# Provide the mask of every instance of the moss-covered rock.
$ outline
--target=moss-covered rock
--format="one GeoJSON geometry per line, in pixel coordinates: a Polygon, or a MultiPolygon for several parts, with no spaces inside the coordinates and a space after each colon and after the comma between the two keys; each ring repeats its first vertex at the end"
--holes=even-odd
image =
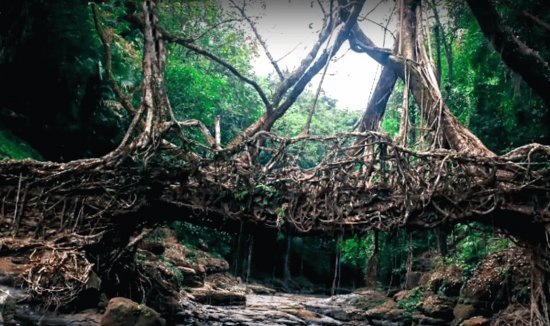
{"type": "Polygon", "coordinates": [[[487,256],[464,285],[460,293],[460,302],[467,304],[472,304],[483,310],[495,312],[505,307],[509,304],[518,303],[526,303],[529,299],[527,290],[530,284],[528,255],[521,248],[513,247],[487,256]]]}
{"type": "Polygon", "coordinates": [[[114,297],[109,302],[106,311],[101,320],[100,326],[164,326],[165,322],[156,311],[144,305],[135,302],[129,299],[121,297],[114,297]]]}

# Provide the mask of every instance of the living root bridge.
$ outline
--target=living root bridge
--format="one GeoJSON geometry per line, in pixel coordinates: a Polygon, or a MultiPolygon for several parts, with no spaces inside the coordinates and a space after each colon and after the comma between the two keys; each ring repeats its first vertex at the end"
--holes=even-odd
{"type": "Polygon", "coordinates": [[[375,132],[341,134],[329,137],[302,137],[287,139],[263,132],[241,146],[237,152],[213,151],[197,161],[179,161],[160,153],[145,166],[129,159],[119,164],[86,164],[85,160],[61,164],[30,161],[4,161],[0,163],[2,235],[43,239],[57,238],[65,232],[94,238],[120,224],[151,224],[167,219],[180,219],[215,225],[242,221],[268,228],[288,228],[298,233],[333,233],[338,230],[361,232],[373,229],[386,230],[407,226],[434,227],[440,224],[475,220],[499,226],[512,233],[522,232],[506,226],[516,221],[526,229],[531,225],[540,225],[537,241],[545,239],[544,231],[550,219],[549,146],[529,145],[503,156],[493,158],[468,156],[445,150],[416,151],[396,146],[386,137],[375,132]],[[312,150],[323,155],[317,159],[310,158],[312,150]],[[265,146],[254,146],[260,140],[265,146]]]}

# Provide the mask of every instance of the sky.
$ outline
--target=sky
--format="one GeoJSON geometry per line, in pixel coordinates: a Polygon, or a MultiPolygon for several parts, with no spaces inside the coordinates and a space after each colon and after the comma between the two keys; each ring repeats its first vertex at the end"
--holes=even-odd
{"type": "MultiPolygon", "coordinates": [[[[247,15],[256,17],[257,27],[259,32],[266,42],[271,53],[281,68],[291,70],[296,67],[315,42],[319,31],[322,26],[322,13],[317,1],[303,0],[272,0],[263,2],[253,2],[247,4],[247,15]]],[[[360,111],[366,107],[373,88],[381,69],[377,63],[365,54],[359,54],[350,50],[347,41],[330,63],[322,87],[326,95],[337,100],[337,108],[360,111]]],[[[384,25],[392,12],[394,2],[389,0],[372,2],[368,0],[361,15],[366,14],[374,9],[366,18],[384,25]]],[[[366,20],[361,23],[361,27],[377,46],[391,48],[393,39],[388,33],[384,38],[384,29],[366,20]]],[[[259,46],[259,56],[253,61],[253,67],[256,74],[262,76],[274,74],[274,70],[263,50],[259,46]]],[[[310,90],[316,91],[321,79],[322,70],[310,83],[310,90]]]]}

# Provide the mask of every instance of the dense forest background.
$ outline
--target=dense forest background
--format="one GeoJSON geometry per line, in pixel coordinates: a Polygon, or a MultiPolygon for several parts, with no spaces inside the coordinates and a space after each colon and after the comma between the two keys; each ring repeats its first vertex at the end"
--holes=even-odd
{"type": "MultiPolygon", "coordinates": [[[[0,75],[4,81],[0,95],[0,158],[66,161],[103,155],[118,145],[131,118],[122,108],[111,87],[105,68],[105,53],[95,27],[90,4],[82,1],[35,1],[5,1],[0,4],[0,75]]],[[[280,280],[281,286],[293,291],[313,288],[326,293],[350,290],[365,285],[365,274],[376,255],[377,281],[384,287],[404,283],[412,259],[430,250],[441,254],[441,264],[461,266],[465,276],[471,275],[482,257],[513,245],[494,228],[474,224],[427,231],[403,230],[391,234],[339,235],[332,237],[292,237],[280,232],[251,233],[245,228],[238,234],[220,232],[176,221],[172,226],[187,247],[204,249],[226,258],[231,264],[231,271],[244,279],[280,280]]],[[[550,144],[550,124],[546,105],[519,76],[506,66],[481,31],[475,18],[463,1],[431,1],[430,36],[426,41],[433,52],[443,95],[455,116],[493,151],[500,154],[527,143],[550,144]],[[436,21],[437,11],[446,16],[444,21],[436,21]]],[[[174,112],[179,120],[197,119],[213,130],[215,117],[220,117],[223,145],[263,114],[264,106],[253,90],[229,73],[226,68],[184,47],[169,45],[165,81],[174,112]]],[[[241,18],[213,1],[167,2],[158,8],[163,28],[174,30],[251,76],[252,60],[263,52],[260,45],[247,29],[241,18]]],[[[142,38],[140,29],[122,18],[133,4],[132,0],[100,3],[100,18],[112,37],[112,75],[133,101],[137,101],[141,79],[142,38]]],[[[317,97],[315,88],[308,88],[274,127],[274,133],[289,137],[298,135],[306,122],[311,105],[317,104],[310,131],[314,136],[354,130],[362,112],[339,109],[337,101],[323,94],[317,97]]],[[[550,22],[550,10],[540,2],[526,0],[517,2],[499,1],[498,14],[512,26],[534,26],[528,30],[518,28],[514,31],[537,49],[550,42],[548,25],[537,24],[537,19],[550,22]]],[[[398,82],[397,89],[391,96],[382,125],[383,131],[394,137],[399,132],[403,86],[398,82]]],[[[322,154],[313,145],[302,158],[304,167],[313,165],[322,154]]],[[[277,83],[277,75],[257,79],[266,90],[277,83]]],[[[202,134],[189,130],[187,137],[201,141],[202,134]]],[[[539,52],[540,56],[550,62],[550,52],[539,52]]],[[[416,109],[416,121],[421,120],[416,109]]]]}

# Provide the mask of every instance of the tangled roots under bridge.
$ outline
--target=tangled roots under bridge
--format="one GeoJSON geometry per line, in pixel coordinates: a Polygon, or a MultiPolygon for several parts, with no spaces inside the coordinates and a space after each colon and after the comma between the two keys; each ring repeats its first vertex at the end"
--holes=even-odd
{"type": "Polygon", "coordinates": [[[232,150],[213,150],[202,148],[202,156],[189,156],[169,149],[157,149],[154,155],[127,155],[121,160],[110,157],[61,163],[26,161],[0,161],[1,197],[0,226],[3,253],[32,253],[31,258],[45,257],[57,271],[55,279],[46,276],[51,270],[39,266],[38,260],[30,259],[23,280],[34,294],[55,305],[70,302],[89,280],[90,271],[114,264],[128,248],[129,237],[144,227],[176,219],[233,230],[243,223],[263,228],[278,228],[302,234],[333,234],[337,232],[364,232],[374,229],[386,231],[401,227],[432,227],[474,220],[494,225],[517,238],[548,251],[547,236],[550,230],[550,147],[535,144],[523,147],[500,157],[476,157],[445,150],[413,150],[397,146],[383,134],[373,132],[340,134],[328,137],[283,138],[263,131],[232,150]]]}

